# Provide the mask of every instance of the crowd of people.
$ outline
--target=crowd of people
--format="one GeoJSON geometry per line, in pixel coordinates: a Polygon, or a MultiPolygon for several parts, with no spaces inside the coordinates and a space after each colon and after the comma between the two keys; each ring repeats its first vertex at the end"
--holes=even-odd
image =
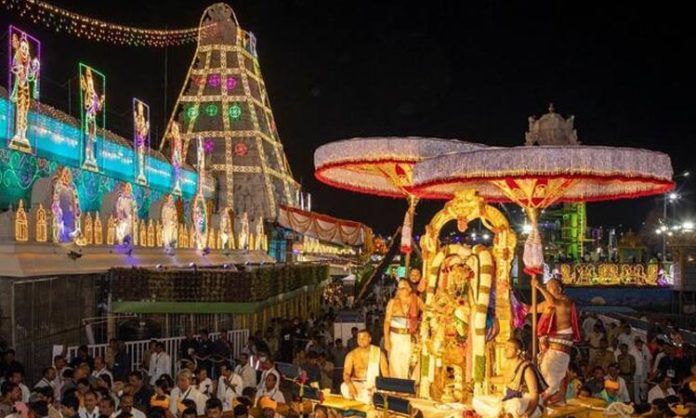
{"type": "MultiPolygon", "coordinates": [[[[576,399],[594,406],[608,406],[614,403],[632,404],[636,412],[665,417],[682,416],[689,407],[696,415],[696,364],[692,352],[683,342],[683,337],[677,327],[656,325],[646,333],[639,334],[624,320],[619,321],[586,313],[580,319],[582,334],[582,342],[575,345],[562,391],[562,395],[567,402],[576,399]]],[[[547,339],[542,338],[539,342],[538,364],[543,364],[543,359],[549,352],[547,339]]],[[[518,330],[518,335],[528,348],[531,343],[531,328],[527,325],[524,329],[518,330]]]]}
{"type": "MultiPolygon", "coordinates": [[[[255,332],[243,347],[233,347],[225,330],[221,330],[219,338],[212,340],[207,330],[200,330],[196,336],[189,332],[178,346],[178,363],[172,364],[172,356],[161,341],[152,340],[141,364],[131,365],[131,358],[122,341],[112,340],[104,356],[92,356],[87,346],[80,346],[75,357],[55,356],[52,366],[44,368],[40,381],[25,383],[25,371],[12,349],[4,351],[0,360],[0,418],[188,418],[205,415],[214,418],[225,412],[236,417],[245,417],[253,407],[262,411],[264,416],[277,417],[280,410],[285,417],[299,414],[297,387],[298,381],[316,388],[337,391],[340,384],[343,363],[349,348],[356,346],[355,335],[344,343],[340,338],[333,339],[333,323],[339,290],[335,290],[330,299],[323,302],[321,315],[310,314],[306,319],[272,319],[267,330],[255,332]],[[302,371],[301,377],[291,384],[278,370],[283,365],[302,371]]],[[[314,416],[323,417],[330,412],[320,407],[314,416]]]]}
{"type": "MultiPolygon", "coordinates": [[[[191,418],[204,415],[219,418],[223,412],[245,418],[254,407],[270,418],[300,415],[298,383],[334,393],[359,389],[345,384],[344,363],[355,366],[360,349],[349,359],[352,350],[362,347],[368,357],[371,344],[386,349],[384,330],[385,301],[399,288],[379,287],[374,296],[359,306],[367,329],[352,328],[350,337],[344,341],[333,334],[337,311],[345,307],[340,285],[334,285],[323,301],[319,315],[311,313],[308,318],[272,319],[267,329],[256,331],[243,347],[233,347],[223,329],[219,338],[213,340],[207,330],[187,334],[177,347],[179,361],[173,364],[171,355],[161,341],[152,340],[141,364],[133,365],[122,341],[112,340],[103,356],[92,356],[86,346],[81,346],[73,358],[55,357],[52,366],[45,368],[38,382],[26,382],[24,368],[11,348],[3,352],[0,361],[0,418],[191,418]]],[[[565,378],[560,385],[559,395],[566,402],[579,401],[605,407],[615,403],[634,405],[636,411],[664,417],[681,416],[691,407],[696,416],[696,363],[676,327],[656,328],[640,335],[626,322],[585,314],[578,319],[582,343],[573,343],[565,378]]],[[[540,393],[546,371],[530,374],[535,368],[523,353],[528,352],[533,334],[528,320],[526,326],[516,331],[518,339],[511,341],[506,349],[507,363],[517,365],[510,380],[522,386],[537,385],[540,393]]],[[[547,358],[565,347],[561,333],[540,338],[537,365],[549,364],[547,358]]],[[[419,276],[414,273],[403,286],[410,282],[417,288],[419,276]]],[[[332,412],[321,407],[314,416],[328,416],[332,412]]],[[[562,319],[561,305],[556,304],[557,320],[562,319]]],[[[364,366],[362,372],[351,370],[354,378],[369,369],[364,366]]],[[[545,292],[545,298],[561,297],[545,292]]],[[[390,368],[382,358],[383,367],[390,368]]]]}

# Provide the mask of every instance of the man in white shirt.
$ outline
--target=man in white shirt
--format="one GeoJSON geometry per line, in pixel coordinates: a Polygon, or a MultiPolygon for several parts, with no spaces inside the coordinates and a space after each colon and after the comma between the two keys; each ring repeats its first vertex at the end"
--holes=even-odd
{"type": "Polygon", "coordinates": [[[105,360],[100,356],[96,356],[94,360],[94,370],[91,376],[97,379],[105,375],[109,377],[109,381],[113,383],[113,376],[108,369],[105,360]]]}
{"type": "Polygon", "coordinates": [[[153,385],[162,375],[171,373],[171,357],[164,350],[164,344],[158,341],[155,345],[155,352],[151,355],[149,368],[150,384],[153,385]]]}
{"type": "Polygon", "coordinates": [[[80,418],[99,418],[100,413],[97,404],[97,398],[95,393],[91,391],[87,391],[83,396],[84,407],[82,405],[78,410],[78,414],[80,418]]]}
{"type": "Polygon", "coordinates": [[[63,374],[66,370],[70,369],[67,364],[65,357],[61,355],[54,356],[54,367],[56,371],[56,377],[53,382],[54,386],[55,399],[60,401],[61,397],[62,388],[63,382],[63,374]]]}
{"type": "Polygon", "coordinates": [[[196,388],[199,392],[205,396],[206,400],[212,397],[214,392],[214,388],[212,380],[208,376],[207,369],[200,367],[196,372],[196,379],[197,383],[196,388]]]}
{"type": "Polygon", "coordinates": [[[34,388],[38,388],[49,387],[54,390],[55,394],[56,371],[54,367],[48,367],[43,369],[42,375],[42,379],[35,384],[34,388]]]}
{"type": "Polygon", "coordinates": [[[147,418],[144,412],[139,410],[133,406],[134,400],[132,395],[125,394],[120,397],[119,405],[119,409],[114,412],[111,418],[116,418],[122,413],[127,413],[131,414],[135,418],[147,418]]]}
{"type": "Polygon", "coordinates": [[[267,384],[266,382],[268,374],[272,374],[276,376],[275,382],[278,387],[280,380],[280,376],[279,372],[275,369],[275,365],[273,361],[270,357],[266,357],[263,363],[263,371],[261,375],[259,383],[257,387],[257,399],[261,396],[258,394],[265,389],[267,384]]]}
{"type": "Polygon", "coordinates": [[[223,412],[233,410],[233,400],[242,395],[242,391],[244,388],[244,383],[241,377],[237,374],[233,372],[229,362],[222,362],[220,366],[221,375],[218,381],[217,392],[217,397],[222,403],[223,412]]]}
{"type": "Polygon", "coordinates": [[[632,334],[630,325],[626,323],[621,325],[623,326],[623,327],[621,331],[621,335],[620,333],[617,338],[618,342],[618,347],[622,344],[626,344],[629,348],[631,345],[631,343],[633,343],[635,338],[632,334]]]}
{"type": "Polygon", "coordinates": [[[647,384],[648,374],[650,370],[650,365],[652,360],[652,356],[640,337],[636,337],[633,345],[630,346],[629,352],[636,360],[636,367],[634,375],[634,399],[636,403],[644,402],[647,395],[647,384]]]}
{"type": "Polygon", "coordinates": [[[669,396],[676,396],[676,393],[672,387],[672,378],[669,373],[663,377],[658,384],[653,387],[648,393],[648,403],[652,404],[654,400],[659,399],[663,399],[669,396]]]}
{"type": "Polygon", "coordinates": [[[236,366],[234,373],[241,377],[243,384],[242,390],[247,387],[257,388],[256,374],[256,370],[252,366],[249,359],[249,355],[245,353],[240,353],[240,364],[236,366]]]}
{"type": "Polygon", "coordinates": [[[206,397],[193,387],[192,382],[192,373],[188,370],[182,370],[177,376],[177,385],[172,391],[170,397],[170,412],[175,416],[185,409],[182,401],[189,399],[193,401],[196,405],[196,409],[199,416],[205,414],[205,405],[206,397]]]}
{"type": "Polygon", "coordinates": [[[265,396],[269,397],[271,399],[276,402],[281,403],[285,403],[285,399],[283,394],[279,389],[279,384],[277,374],[272,373],[268,373],[264,382],[260,389],[258,390],[256,398],[260,399],[265,396]]]}

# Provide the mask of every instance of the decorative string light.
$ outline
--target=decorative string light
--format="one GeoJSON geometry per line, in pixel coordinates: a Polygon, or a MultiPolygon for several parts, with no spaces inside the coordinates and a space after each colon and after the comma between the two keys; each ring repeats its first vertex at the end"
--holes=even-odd
{"type": "Polygon", "coordinates": [[[216,24],[199,27],[169,30],[141,28],[116,24],[78,14],[50,4],[40,0],[0,0],[7,10],[13,11],[23,17],[30,19],[33,23],[42,25],[57,32],[64,32],[77,37],[98,42],[104,42],[113,44],[143,47],[162,47],[183,45],[196,42],[200,31],[205,30],[216,24]]]}

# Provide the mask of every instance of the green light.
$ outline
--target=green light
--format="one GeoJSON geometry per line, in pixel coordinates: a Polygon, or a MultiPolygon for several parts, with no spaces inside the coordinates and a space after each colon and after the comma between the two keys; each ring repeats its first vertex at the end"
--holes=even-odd
{"type": "Polygon", "coordinates": [[[212,117],[217,115],[218,113],[218,106],[214,104],[209,104],[206,108],[206,112],[209,117],[212,117]]]}
{"type": "Polygon", "coordinates": [[[187,118],[191,121],[195,120],[198,116],[199,112],[198,105],[193,105],[188,108],[186,112],[187,118]]]}
{"type": "Polygon", "coordinates": [[[241,118],[242,111],[241,107],[237,104],[234,104],[229,108],[228,113],[231,119],[237,120],[241,118]]]}

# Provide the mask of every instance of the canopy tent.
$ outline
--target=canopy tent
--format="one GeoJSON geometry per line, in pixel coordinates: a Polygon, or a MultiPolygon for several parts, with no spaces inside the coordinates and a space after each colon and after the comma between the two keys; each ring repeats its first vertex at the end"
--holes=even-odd
{"type": "Polygon", "coordinates": [[[365,247],[369,251],[372,247],[373,233],[371,229],[362,223],[335,218],[327,215],[307,211],[287,206],[281,205],[279,207],[278,223],[282,226],[307,236],[338,245],[357,247],[365,247]]]}

